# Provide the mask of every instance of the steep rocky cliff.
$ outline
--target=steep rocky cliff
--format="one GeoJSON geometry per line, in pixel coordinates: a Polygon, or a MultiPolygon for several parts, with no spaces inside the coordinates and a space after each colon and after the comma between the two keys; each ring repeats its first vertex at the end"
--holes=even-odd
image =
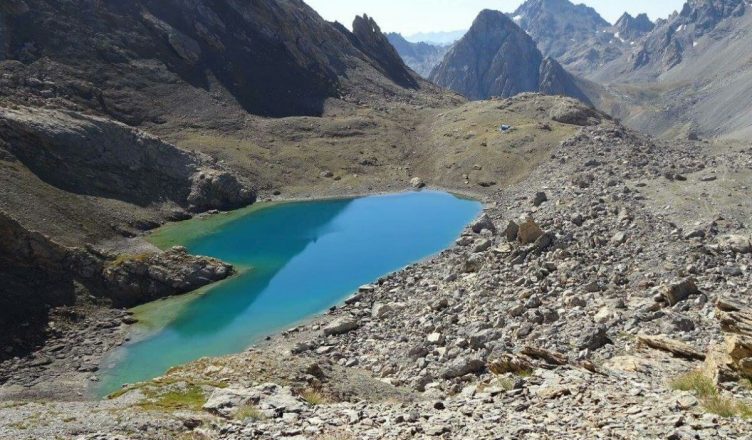
{"type": "Polygon", "coordinates": [[[391,44],[387,38],[381,31],[374,19],[365,15],[355,17],[352,27],[352,40],[355,46],[368,56],[374,66],[382,73],[401,86],[409,88],[418,88],[418,82],[414,75],[406,66],[395,49],[391,44]]]}
{"type": "Polygon", "coordinates": [[[581,76],[585,76],[599,66],[619,57],[629,46],[630,42],[620,37],[607,21],[602,18],[593,8],[581,4],[577,5],[568,0],[528,0],[509,16],[532,37],[543,54],[557,60],[569,71],[581,76]]]}
{"type": "Polygon", "coordinates": [[[466,35],[452,47],[443,60],[433,71],[430,78],[438,84],[444,86],[475,100],[488,98],[493,96],[508,97],[522,92],[541,91],[550,94],[559,94],[585,98],[577,88],[569,74],[553,59],[545,60],[532,39],[509,18],[499,11],[484,10],[479,15],[466,35]]]}
{"type": "Polygon", "coordinates": [[[1,94],[25,102],[54,99],[59,106],[90,108],[130,124],[165,121],[175,113],[192,112],[191,99],[206,101],[210,110],[222,111],[216,96],[226,94],[233,98],[233,104],[250,113],[269,116],[320,115],[326,99],[339,97],[358,90],[352,79],[355,75],[361,89],[368,83],[398,92],[404,87],[417,87],[417,81],[381,48],[374,48],[380,34],[371,21],[356,22],[356,36],[342,27],[326,22],[301,0],[258,1],[150,0],[121,1],[111,0],[26,0],[5,5],[12,13],[3,13],[6,59],[20,61],[0,67],[6,75],[1,94]],[[29,7],[11,7],[18,2],[29,7]]]}
{"type": "Polygon", "coordinates": [[[656,29],[630,58],[632,71],[648,67],[652,69],[657,73],[662,73],[669,70],[683,61],[686,52],[691,51],[696,40],[711,32],[728,17],[741,17],[749,7],[746,0],[691,0],[686,3],[679,14],[672,17],[656,29]]]}

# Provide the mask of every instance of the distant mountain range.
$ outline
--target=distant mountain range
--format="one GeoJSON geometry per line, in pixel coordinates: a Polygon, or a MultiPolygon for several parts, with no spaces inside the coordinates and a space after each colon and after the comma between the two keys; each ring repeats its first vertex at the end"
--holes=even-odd
{"type": "Polygon", "coordinates": [[[413,43],[419,43],[421,42],[439,46],[450,45],[460,39],[467,31],[467,29],[462,30],[439,32],[433,32],[417,33],[405,36],[406,40],[413,43]]]}
{"type": "Polygon", "coordinates": [[[414,43],[407,40],[400,34],[396,33],[390,33],[386,35],[389,41],[394,47],[407,65],[424,78],[428,78],[432,70],[443,58],[449,49],[450,45],[434,45],[424,42],[414,43]]]}
{"type": "Polygon", "coordinates": [[[752,133],[752,72],[748,48],[752,46],[752,21],[749,0],[689,0],[679,12],[653,23],[645,13],[634,16],[626,13],[612,26],[592,8],[565,0],[528,0],[503,20],[499,12],[483,11],[468,32],[447,51],[440,63],[436,61],[443,50],[429,45],[411,46],[390,39],[410,66],[424,76],[435,65],[429,79],[473,99],[483,99],[493,96],[508,96],[525,91],[565,94],[583,99],[621,118],[634,127],[657,135],[672,136],[698,135],[738,137],[752,133]],[[732,110],[730,116],[720,108],[732,110]]]}

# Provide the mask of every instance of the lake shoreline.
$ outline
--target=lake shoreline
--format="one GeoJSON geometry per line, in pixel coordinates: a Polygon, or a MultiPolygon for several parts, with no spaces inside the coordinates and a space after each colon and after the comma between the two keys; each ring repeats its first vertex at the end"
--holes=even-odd
{"type": "MultiPolygon", "coordinates": [[[[68,346],[67,341],[84,330],[73,321],[56,337],[51,338],[33,355],[20,360],[5,373],[11,378],[0,385],[0,400],[25,400],[94,401],[100,400],[97,390],[100,382],[92,380],[110,356],[122,346],[145,334],[133,317],[133,310],[112,309],[108,307],[92,306],[98,311],[88,314],[86,330],[88,339],[100,341],[98,345],[107,349],[92,351],[87,358],[89,372],[72,370],[69,365],[73,347],[68,346]],[[46,353],[54,349],[54,363],[39,362],[40,354],[46,353]]],[[[443,192],[462,198],[478,201],[482,204],[481,215],[488,207],[482,195],[476,192],[445,189],[437,187],[428,187],[421,189],[405,188],[401,191],[375,191],[356,194],[344,194],[324,196],[276,197],[237,210],[212,214],[202,214],[188,220],[168,223],[135,239],[125,239],[119,244],[107,246],[122,249],[143,249],[145,241],[164,250],[150,240],[150,236],[159,229],[174,227],[189,221],[211,221],[228,222],[257,210],[289,203],[352,199],[363,197],[397,195],[420,191],[443,192]]],[[[332,319],[326,309],[283,329],[269,333],[263,339],[248,345],[245,349],[270,347],[275,339],[292,330],[323,324],[332,319]]],[[[423,263],[433,257],[429,256],[383,276],[389,276],[397,274],[415,264],[423,263]]],[[[197,294],[192,292],[155,301],[158,303],[197,294]]],[[[210,290],[219,283],[213,283],[199,290],[210,290]]],[[[345,304],[346,298],[333,307],[338,308],[345,304]]]]}

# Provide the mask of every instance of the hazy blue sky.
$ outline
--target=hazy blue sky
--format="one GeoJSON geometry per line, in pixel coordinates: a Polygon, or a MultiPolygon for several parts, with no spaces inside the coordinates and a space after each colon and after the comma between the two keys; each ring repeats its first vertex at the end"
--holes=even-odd
{"type": "MultiPolygon", "coordinates": [[[[399,32],[408,35],[419,32],[449,31],[469,28],[473,20],[481,9],[494,9],[506,12],[512,12],[524,0],[304,0],[326,19],[332,21],[336,20],[349,26],[356,15],[366,13],[374,17],[384,31],[399,32]]],[[[576,0],[575,3],[582,2],[594,7],[607,21],[614,22],[625,10],[633,14],[645,12],[653,19],[666,17],[672,12],[681,8],[686,0],[576,0]]]]}

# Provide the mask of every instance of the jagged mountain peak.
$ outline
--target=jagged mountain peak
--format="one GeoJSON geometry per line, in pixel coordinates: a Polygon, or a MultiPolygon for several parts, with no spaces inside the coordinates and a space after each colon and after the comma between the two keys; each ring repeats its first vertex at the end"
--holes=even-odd
{"type": "Polygon", "coordinates": [[[585,99],[575,84],[574,79],[552,58],[544,58],[531,37],[506,15],[498,11],[483,10],[474,21],[470,29],[461,40],[457,42],[431,74],[431,80],[438,84],[451,89],[471,99],[484,99],[492,97],[508,97],[524,92],[540,92],[573,96],[581,99],[585,99]]]}
{"type": "Polygon", "coordinates": [[[519,24],[523,26],[542,17],[554,15],[557,20],[569,20],[575,27],[579,27],[584,23],[588,23],[597,28],[604,28],[611,25],[599,15],[597,11],[593,8],[583,4],[575,4],[568,0],[526,0],[513,14],[514,17],[518,17],[519,24]]]}
{"type": "Polygon", "coordinates": [[[635,40],[650,32],[655,28],[655,24],[650,20],[647,14],[642,13],[634,17],[628,13],[625,12],[615,24],[614,28],[620,38],[627,40],[635,40]]]}
{"type": "Polygon", "coordinates": [[[365,14],[362,16],[356,16],[352,25],[353,43],[373,61],[372,63],[376,68],[402,87],[413,88],[419,87],[416,79],[410,72],[400,56],[384,34],[374,19],[365,14]]]}
{"type": "Polygon", "coordinates": [[[527,0],[514,12],[510,14],[515,22],[534,39],[543,54],[559,60],[563,59],[567,53],[571,52],[573,46],[578,46],[593,39],[595,35],[612,26],[599,15],[595,9],[582,4],[577,5],[568,0],[527,0]]]}
{"type": "Polygon", "coordinates": [[[750,6],[747,0],[689,0],[684,5],[680,13],[672,15],[667,21],[659,23],[639,48],[631,57],[630,69],[634,71],[649,66],[658,74],[668,71],[683,61],[687,51],[695,47],[698,39],[711,32],[717,27],[729,19],[744,16],[750,6]]]}

